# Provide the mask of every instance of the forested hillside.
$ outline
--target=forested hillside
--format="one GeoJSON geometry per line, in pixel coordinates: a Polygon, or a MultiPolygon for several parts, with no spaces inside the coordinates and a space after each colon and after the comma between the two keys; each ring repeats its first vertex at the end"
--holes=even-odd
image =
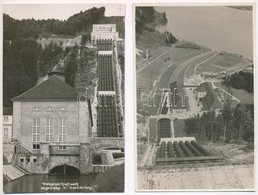
{"type": "Polygon", "coordinates": [[[222,142],[224,138],[224,132],[225,134],[225,142],[240,141],[254,142],[254,104],[239,104],[235,107],[232,107],[228,101],[224,106],[220,114],[216,115],[215,116],[215,112],[211,112],[205,113],[201,116],[198,116],[185,120],[185,129],[186,133],[190,136],[194,136],[199,141],[205,141],[222,142]]]}
{"type": "Polygon", "coordinates": [[[43,76],[62,60],[65,68],[68,67],[71,71],[64,70],[66,74],[66,79],[70,85],[73,85],[74,73],[76,69],[75,59],[78,54],[79,46],[63,49],[62,44],[63,43],[57,44],[53,42],[43,48],[36,40],[40,38],[47,38],[53,36],[67,36],[74,37],[80,35],[89,35],[92,30],[92,25],[100,23],[115,23],[117,26],[117,30],[122,38],[124,37],[124,22],[123,17],[118,16],[112,17],[105,17],[105,7],[93,8],[74,15],[63,21],[54,19],[41,20],[29,19],[17,20],[6,14],[3,15],[3,102],[4,106],[12,106],[11,98],[19,95],[34,86],[37,82],[38,78],[43,76]]]}
{"type": "Polygon", "coordinates": [[[224,77],[224,84],[226,84],[227,80],[227,78],[229,83],[233,88],[238,89],[243,89],[250,93],[253,93],[254,89],[254,82],[253,73],[249,72],[239,71],[241,72],[237,72],[230,76],[228,79],[228,77],[224,77]]]}
{"type": "Polygon", "coordinates": [[[139,45],[145,45],[140,43],[141,41],[144,42],[151,42],[148,40],[152,40],[153,44],[151,45],[161,44],[168,45],[173,44],[177,41],[176,39],[171,32],[167,32],[161,33],[157,31],[156,32],[155,26],[158,25],[166,25],[168,21],[166,17],[166,13],[165,12],[161,13],[157,12],[154,7],[136,7],[135,24],[136,36],[136,40],[139,45]]]}

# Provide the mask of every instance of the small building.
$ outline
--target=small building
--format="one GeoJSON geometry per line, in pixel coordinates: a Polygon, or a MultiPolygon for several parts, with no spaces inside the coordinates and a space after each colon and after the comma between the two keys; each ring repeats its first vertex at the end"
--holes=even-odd
{"type": "Polygon", "coordinates": [[[13,103],[13,138],[16,145],[15,148],[14,161],[13,163],[30,173],[49,173],[51,169],[59,165],[68,164],[80,169],[81,173],[86,172],[88,164],[85,160],[85,155],[80,155],[86,152],[85,144],[88,144],[88,138],[91,137],[91,123],[88,104],[86,101],[80,102],[78,99],[79,93],[64,81],[64,79],[60,79],[60,75],[50,74],[47,80],[37,85],[20,95],[12,99],[13,103]]]}
{"type": "Polygon", "coordinates": [[[203,111],[212,111],[212,110],[216,111],[222,107],[222,106],[214,89],[213,88],[211,83],[209,82],[204,82],[197,88],[196,93],[196,100],[197,98],[198,102],[201,102],[203,106],[203,111]]]}
{"type": "Polygon", "coordinates": [[[12,141],[12,137],[13,121],[13,111],[11,107],[4,107],[3,110],[3,143],[9,143],[12,141]]]}
{"type": "Polygon", "coordinates": [[[114,40],[118,39],[118,32],[116,32],[116,24],[94,24],[93,26],[93,30],[91,34],[91,41],[93,45],[96,45],[96,41],[99,40],[114,40]]]}

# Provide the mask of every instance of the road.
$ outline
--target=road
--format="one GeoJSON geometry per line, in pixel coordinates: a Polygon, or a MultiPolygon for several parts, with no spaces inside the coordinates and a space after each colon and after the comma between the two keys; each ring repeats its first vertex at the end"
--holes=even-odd
{"type": "Polygon", "coordinates": [[[197,62],[198,64],[198,60],[201,58],[204,58],[204,61],[208,59],[204,57],[210,57],[211,54],[215,54],[215,52],[214,51],[210,51],[193,57],[176,66],[170,66],[164,73],[160,78],[159,83],[159,88],[169,88],[169,84],[176,81],[178,82],[178,85],[182,86],[184,83],[184,78],[185,70],[190,66],[194,66],[199,65],[195,63],[197,62]]]}
{"type": "Polygon", "coordinates": [[[143,67],[138,70],[137,69],[137,73],[139,73],[150,65],[158,59],[165,55],[166,54],[171,50],[173,49],[173,47],[169,49],[157,57],[151,61],[150,62],[146,61],[146,62],[143,66],[143,67]]]}

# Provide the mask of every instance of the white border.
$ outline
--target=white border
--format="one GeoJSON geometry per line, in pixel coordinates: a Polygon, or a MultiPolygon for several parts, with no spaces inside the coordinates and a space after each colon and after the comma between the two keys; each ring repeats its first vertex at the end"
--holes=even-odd
{"type": "MultiPolygon", "coordinates": [[[[126,155],[125,159],[125,189],[124,193],[115,193],[118,194],[147,194],[153,195],[160,194],[193,194],[197,195],[202,194],[224,194],[225,192],[153,192],[135,192],[135,182],[137,178],[135,172],[136,168],[135,159],[135,155],[134,155],[136,151],[134,147],[136,142],[136,128],[135,124],[136,120],[136,115],[135,111],[136,105],[134,102],[136,101],[135,94],[135,78],[134,47],[134,36],[133,5],[135,3],[139,4],[140,3],[179,3],[183,4],[194,3],[238,3],[255,3],[257,7],[256,0],[208,0],[180,0],[132,0],[93,0],[95,1],[87,0],[19,0],[0,0],[0,15],[1,13],[0,22],[0,45],[1,43],[0,50],[1,53],[0,58],[0,73],[2,76],[2,52],[3,46],[2,37],[3,36],[2,27],[3,22],[2,15],[3,11],[2,8],[2,4],[102,4],[106,3],[111,4],[117,4],[122,3],[126,5],[125,12],[125,65],[125,93],[126,91],[125,100],[125,151],[126,155]]],[[[227,194],[255,194],[255,192],[227,192],[227,194]]],[[[0,125],[2,128],[2,109],[0,109],[0,125]]],[[[3,181],[2,174],[0,177],[0,185],[2,190],[3,181]]],[[[257,91],[257,81],[255,78],[255,96],[257,91]]],[[[1,78],[0,92],[2,97],[2,80],[1,78]]],[[[257,47],[257,41],[254,35],[254,42],[257,47]]],[[[0,136],[1,149],[2,147],[2,136],[0,136]]],[[[255,65],[257,63],[257,59],[254,54],[255,65]]],[[[255,121],[258,121],[257,113],[255,115],[255,121]]],[[[257,23],[257,9],[256,12],[256,26],[258,26],[257,23]]],[[[257,141],[258,137],[256,132],[255,138],[257,141]]],[[[258,73],[255,67],[255,75],[258,73]]],[[[0,98],[1,106],[3,100],[0,98]]],[[[255,110],[257,110],[257,106],[255,103],[255,110]]],[[[257,142],[256,140],[255,148],[257,148],[257,142]]],[[[3,163],[1,157],[0,160],[1,164],[3,163]]],[[[0,166],[0,171],[2,171],[2,166],[0,166]]],[[[256,183],[257,181],[257,171],[256,173],[256,183]]],[[[113,193],[104,193],[106,194],[115,194],[113,193]]],[[[2,156],[2,148],[0,153],[2,156]]],[[[257,132],[257,125],[255,129],[257,132]]],[[[257,161],[257,154],[256,156],[256,163],[257,161]]],[[[104,195],[102,193],[97,193],[100,194],[104,195]]],[[[257,32],[254,34],[257,35],[257,32]]],[[[256,165],[257,168],[257,162],[256,165]]]]}

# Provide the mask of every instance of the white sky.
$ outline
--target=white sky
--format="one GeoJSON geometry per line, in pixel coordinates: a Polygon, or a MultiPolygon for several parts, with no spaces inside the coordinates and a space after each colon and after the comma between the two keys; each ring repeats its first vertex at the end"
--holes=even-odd
{"type": "Polygon", "coordinates": [[[74,14],[87,10],[93,7],[104,7],[106,8],[105,15],[108,16],[124,16],[124,5],[122,4],[107,4],[109,5],[97,4],[92,5],[90,4],[7,4],[3,5],[3,12],[10,15],[12,17],[16,19],[28,19],[33,17],[35,19],[46,19],[51,18],[64,20],[73,15],[74,14]]]}

